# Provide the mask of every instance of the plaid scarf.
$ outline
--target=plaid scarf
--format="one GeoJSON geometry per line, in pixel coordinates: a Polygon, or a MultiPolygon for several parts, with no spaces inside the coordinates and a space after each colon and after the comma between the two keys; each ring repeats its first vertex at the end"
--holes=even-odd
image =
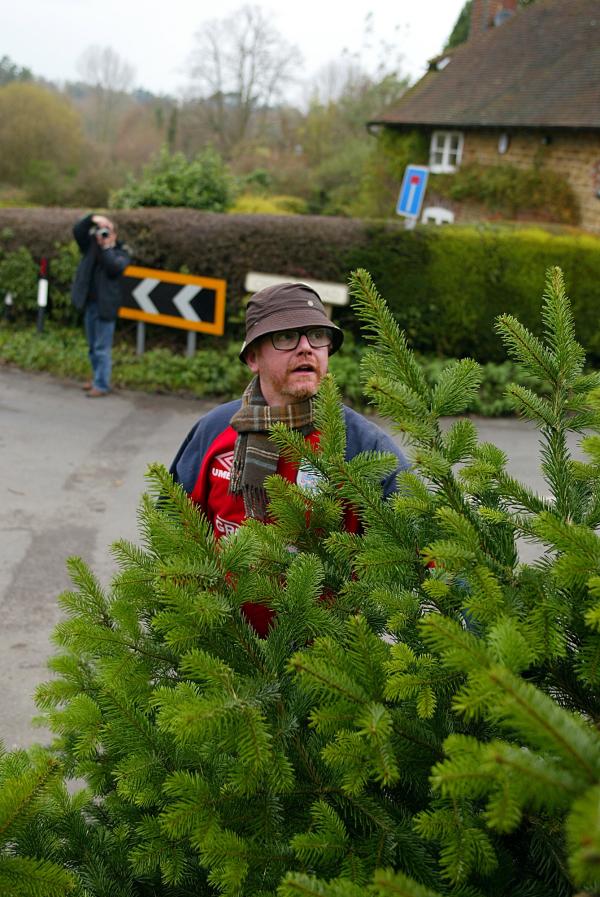
{"type": "Polygon", "coordinates": [[[237,432],[229,491],[233,494],[242,494],[246,516],[265,520],[267,508],[267,497],[264,484],[266,478],[276,473],[279,459],[279,451],[269,438],[269,429],[273,424],[281,422],[307,436],[314,428],[312,399],[285,406],[268,406],[261,392],[258,377],[254,377],[243,394],[241,408],[232,418],[230,423],[237,432]]]}

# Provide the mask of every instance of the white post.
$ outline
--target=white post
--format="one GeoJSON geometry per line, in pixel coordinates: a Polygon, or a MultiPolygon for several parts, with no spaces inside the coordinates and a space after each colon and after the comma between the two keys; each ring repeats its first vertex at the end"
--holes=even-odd
{"type": "Polygon", "coordinates": [[[13,296],[12,292],[8,291],[5,295],[4,300],[4,315],[7,320],[11,320],[13,311],[13,296]]]}
{"type": "Polygon", "coordinates": [[[37,330],[40,334],[43,330],[45,311],[47,307],[48,299],[47,259],[42,257],[40,265],[40,276],[38,281],[37,302],[38,309],[37,318],[37,330]]]}

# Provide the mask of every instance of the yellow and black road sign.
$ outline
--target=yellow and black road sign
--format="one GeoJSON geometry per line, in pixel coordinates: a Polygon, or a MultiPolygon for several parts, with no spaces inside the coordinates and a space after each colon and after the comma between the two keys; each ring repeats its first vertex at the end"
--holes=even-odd
{"type": "Polygon", "coordinates": [[[127,266],[122,279],[123,303],[119,311],[120,317],[149,323],[219,335],[224,334],[226,281],[218,279],[132,266],[127,266]]]}

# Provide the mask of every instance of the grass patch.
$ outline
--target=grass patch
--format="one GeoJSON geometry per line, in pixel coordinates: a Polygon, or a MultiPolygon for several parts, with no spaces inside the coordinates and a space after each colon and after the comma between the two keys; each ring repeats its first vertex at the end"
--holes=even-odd
{"type": "MultiPolygon", "coordinates": [[[[117,337],[113,350],[113,386],[151,392],[168,393],[198,397],[228,398],[240,394],[249,378],[246,368],[237,361],[237,346],[224,344],[222,349],[200,349],[192,359],[164,347],[151,348],[141,356],[136,355],[134,345],[117,337]]],[[[89,379],[90,371],[86,341],[82,329],[59,327],[51,323],[46,323],[43,333],[39,334],[34,327],[17,328],[4,324],[0,325],[0,363],[10,363],[26,370],[45,371],[57,376],[78,380],[89,379]]]]}
{"type": "MultiPolygon", "coordinates": [[[[249,379],[249,370],[238,361],[239,343],[225,340],[218,346],[200,347],[191,359],[167,345],[150,348],[141,356],[137,356],[131,334],[117,334],[113,352],[113,385],[119,388],[224,401],[239,397],[249,379]]],[[[62,378],[84,380],[89,378],[90,370],[85,338],[81,329],[61,327],[47,321],[43,334],[39,334],[34,327],[20,327],[0,321],[0,364],[12,364],[24,370],[43,371],[62,378]]],[[[483,365],[483,380],[479,394],[467,410],[471,413],[487,416],[509,415],[513,409],[505,394],[506,388],[512,381],[531,385],[510,361],[499,364],[490,363],[483,365]]],[[[346,402],[359,410],[368,411],[362,391],[360,376],[360,364],[363,348],[348,337],[343,349],[331,359],[330,366],[346,402]]],[[[436,383],[442,371],[453,360],[421,356],[420,361],[430,384],[436,383]]]]}

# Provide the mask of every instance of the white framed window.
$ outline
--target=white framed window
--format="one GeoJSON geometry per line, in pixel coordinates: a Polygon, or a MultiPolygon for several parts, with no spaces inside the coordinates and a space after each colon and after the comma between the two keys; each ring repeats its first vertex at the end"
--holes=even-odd
{"type": "Polygon", "coordinates": [[[434,131],[431,136],[429,165],[431,173],[450,173],[455,171],[459,167],[461,163],[464,139],[462,132],[456,131],[434,131]]]}

